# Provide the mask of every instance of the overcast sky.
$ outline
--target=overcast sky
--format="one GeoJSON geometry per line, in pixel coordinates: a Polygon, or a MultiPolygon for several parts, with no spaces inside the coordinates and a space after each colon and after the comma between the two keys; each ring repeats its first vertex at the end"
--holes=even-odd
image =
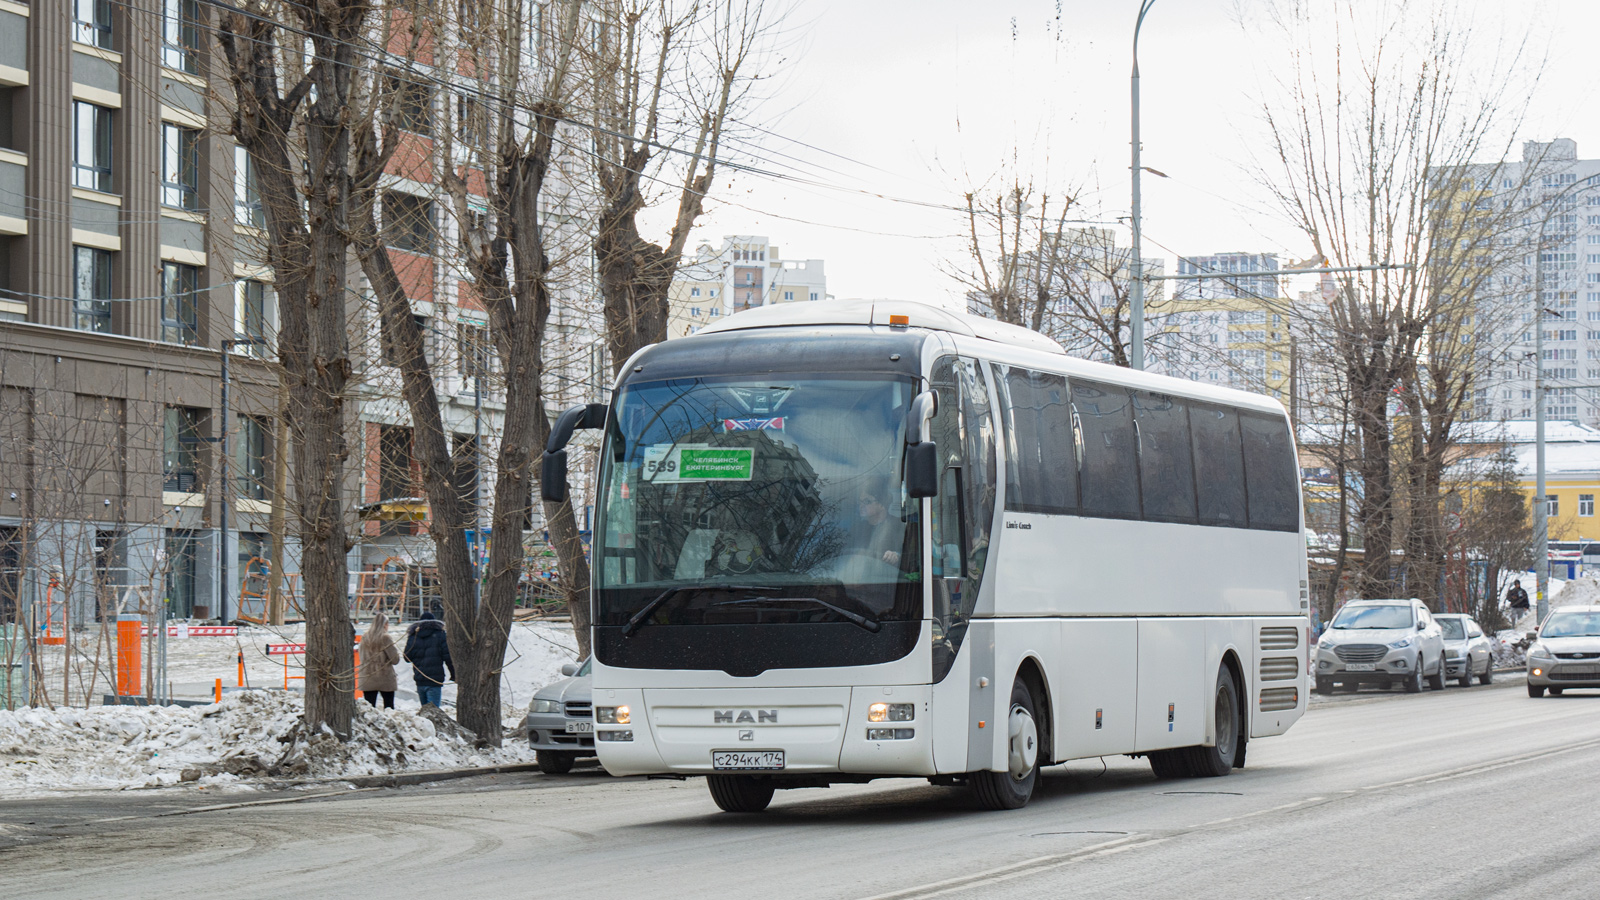
{"type": "MultiPolygon", "coordinates": [[[[1061,0],[1059,18],[1055,0],[804,0],[798,3],[751,132],[740,137],[739,159],[792,178],[725,172],[692,244],[735,233],[768,235],[787,258],[825,259],[830,293],[839,297],[884,297],[954,303],[961,293],[948,268],[963,263],[963,217],[939,205],[959,206],[970,185],[996,190],[1013,167],[1055,196],[1073,192],[1096,219],[1115,220],[1129,211],[1129,49],[1138,0],[1061,0]]],[[[1262,45],[1239,26],[1238,17],[1256,15],[1263,0],[1157,0],[1140,36],[1144,163],[1172,177],[1143,179],[1146,256],[1189,255],[1226,251],[1278,252],[1281,260],[1302,258],[1311,252],[1249,173],[1262,148],[1257,102],[1279,49],[1262,45]]],[[[1538,53],[1549,57],[1523,138],[1572,137],[1582,156],[1600,156],[1593,37],[1600,22],[1600,4],[1590,0],[1486,5],[1514,28],[1533,28],[1538,53]]]]}

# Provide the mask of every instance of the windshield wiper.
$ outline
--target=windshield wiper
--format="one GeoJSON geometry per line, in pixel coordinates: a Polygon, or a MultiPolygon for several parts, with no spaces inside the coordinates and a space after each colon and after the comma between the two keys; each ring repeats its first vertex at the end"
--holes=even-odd
{"type": "Polygon", "coordinates": [[[837,614],[848,621],[872,633],[878,633],[881,629],[881,624],[874,619],[842,608],[836,605],[816,598],[799,597],[774,598],[770,597],[757,597],[740,600],[723,601],[712,605],[717,606],[769,603],[773,604],[790,603],[805,603],[822,607],[837,614]]]}
{"type": "Polygon", "coordinates": [[[767,588],[748,585],[695,585],[691,586],[678,586],[667,589],[646,604],[623,626],[622,635],[627,638],[645,624],[650,615],[669,599],[680,592],[701,590],[708,591],[726,590],[733,591],[761,591],[767,588]]]}

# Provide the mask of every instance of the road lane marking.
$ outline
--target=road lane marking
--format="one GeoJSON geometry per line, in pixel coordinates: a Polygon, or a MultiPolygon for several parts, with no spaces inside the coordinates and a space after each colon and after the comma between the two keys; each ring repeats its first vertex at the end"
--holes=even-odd
{"type": "Polygon", "coordinates": [[[1215,820],[1191,826],[1186,830],[1192,830],[1220,825],[1278,812],[1286,811],[1319,803],[1327,799],[1321,796],[1317,796],[1278,806],[1215,820]]]}
{"type": "Polygon", "coordinates": [[[926,898],[977,886],[981,883],[992,883],[1059,867],[1079,860],[1110,855],[1164,841],[1164,838],[1151,838],[1147,835],[1135,834],[1127,837],[1096,844],[1066,852],[1037,857],[1004,866],[871,896],[862,900],[908,900],[912,898],[926,898]]]}

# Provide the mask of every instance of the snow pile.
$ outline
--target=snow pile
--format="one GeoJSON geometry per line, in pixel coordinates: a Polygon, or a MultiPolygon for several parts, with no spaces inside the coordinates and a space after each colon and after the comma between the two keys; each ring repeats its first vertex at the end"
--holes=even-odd
{"type": "Polygon", "coordinates": [[[1495,669],[1520,669],[1526,666],[1526,651],[1528,644],[1525,633],[1511,628],[1497,633],[1491,643],[1495,669]]]}
{"type": "Polygon", "coordinates": [[[300,719],[304,702],[297,696],[277,691],[245,691],[227,695],[220,704],[186,708],[166,707],[27,708],[12,712],[0,711],[0,798],[65,789],[120,789],[163,786],[193,780],[205,785],[247,786],[251,779],[332,778],[527,762],[533,757],[525,742],[508,738],[505,748],[477,747],[436,710],[379,710],[358,702],[352,739],[343,743],[324,733],[307,735],[300,719]]]}
{"type": "Polygon", "coordinates": [[[1580,605],[1600,605],[1600,579],[1586,577],[1569,581],[1558,591],[1552,591],[1552,607],[1580,605]]]}

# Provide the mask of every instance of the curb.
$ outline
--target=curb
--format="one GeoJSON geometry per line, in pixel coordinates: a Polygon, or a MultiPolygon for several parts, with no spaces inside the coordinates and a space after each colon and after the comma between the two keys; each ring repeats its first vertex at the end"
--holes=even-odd
{"type": "Polygon", "coordinates": [[[487,775],[504,774],[538,771],[538,763],[531,762],[471,768],[428,770],[414,772],[308,779],[278,780],[255,782],[255,786],[271,789],[283,789],[328,784],[347,784],[363,788],[397,787],[487,775]]]}

